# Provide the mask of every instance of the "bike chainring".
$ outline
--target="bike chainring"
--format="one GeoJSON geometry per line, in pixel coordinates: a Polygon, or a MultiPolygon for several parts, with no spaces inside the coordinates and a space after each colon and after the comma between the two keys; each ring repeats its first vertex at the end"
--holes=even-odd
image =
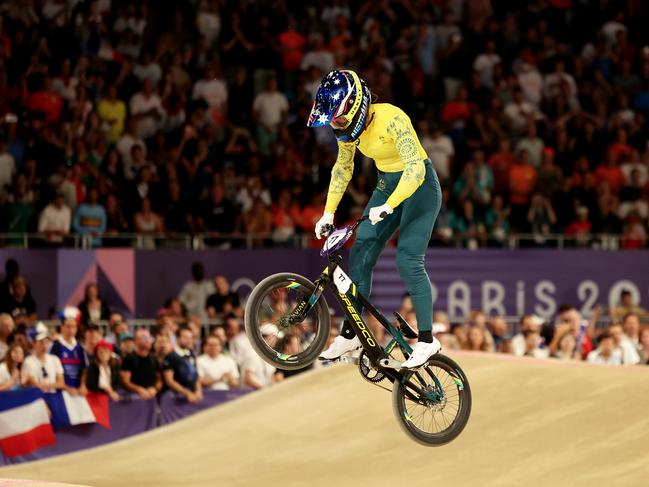
{"type": "Polygon", "coordinates": [[[363,350],[359,357],[359,371],[362,376],[368,381],[375,384],[380,382],[386,378],[386,375],[377,369],[371,366],[370,361],[366,354],[363,350]]]}

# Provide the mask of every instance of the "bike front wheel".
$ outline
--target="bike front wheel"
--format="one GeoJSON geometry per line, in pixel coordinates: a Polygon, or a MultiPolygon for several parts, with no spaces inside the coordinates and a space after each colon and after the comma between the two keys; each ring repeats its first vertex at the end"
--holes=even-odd
{"type": "Polygon", "coordinates": [[[406,434],[419,443],[426,446],[442,446],[453,440],[462,432],[468,421],[471,409],[471,392],[468,380],[458,364],[447,356],[436,354],[430,359],[425,367],[410,371],[405,371],[400,379],[395,379],[392,394],[394,412],[397,420],[406,434]]]}
{"type": "Polygon", "coordinates": [[[315,289],[315,284],[303,276],[292,273],[278,273],[265,278],[254,288],[247,301],[245,311],[245,331],[254,350],[269,364],[282,370],[297,370],[308,366],[315,361],[326,345],[330,329],[330,314],[325,298],[321,295],[312,306],[307,302],[315,289]],[[293,322],[292,317],[302,309],[311,306],[304,319],[298,322],[293,322]]]}

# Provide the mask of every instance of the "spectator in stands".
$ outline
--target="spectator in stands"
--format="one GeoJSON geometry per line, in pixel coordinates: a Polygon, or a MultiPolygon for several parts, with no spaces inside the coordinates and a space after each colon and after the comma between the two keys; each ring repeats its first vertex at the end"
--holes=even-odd
{"type": "Polygon", "coordinates": [[[15,176],[16,169],[14,157],[6,151],[6,145],[4,140],[0,139],[0,197],[5,197],[11,192],[10,185],[15,176]]]}
{"type": "Polygon", "coordinates": [[[499,353],[511,353],[511,339],[508,325],[504,317],[500,316],[494,316],[489,320],[488,329],[492,336],[494,343],[495,351],[499,353]]]}
{"type": "Polygon", "coordinates": [[[85,395],[87,390],[85,384],[85,379],[87,364],[86,354],[81,345],[77,341],[78,324],[80,320],[80,313],[77,308],[68,306],[61,313],[60,334],[58,338],[53,344],[50,353],[58,358],[63,366],[65,386],[65,390],[72,395],[85,395]]]}
{"type": "Polygon", "coordinates": [[[556,216],[550,200],[540,193],[535,193],[532,197],[530,208],[528,212],[527,219],[535,239],[536,243],[540,244],[544,243],[551,230],[557,222],[556,216]]]}
{"type": "MultiPolygon", "coordinates": [[[[537,316],[528,314],[521,317],[519,325],[519,333],[513,337],[511,343],[512,349],[512,353],[517,356],[523,356],[528,348],[526,344],[528,335],[532,332],[540,334],[541,328],[543,321],[537,316]]],[[[540,343],[540,335],[538,336],[540,343]]]]}
{"type": "Polygon", "coordinates": [[[100,236],[106,231],[107,223],[106,213],[103,205],[99,204],[99,195],[96,188],[91,188],[88,192],[86,201],[77,207],[75,211],[72,227],[77,234],[84,235],[91,235],[93,246],[100,246],[102,242],[100,236]]]}
{"type": "Polygon", "coordinates": [[[527,150],[521,150],[518,154],[514,164],[510,167],[509,178],[510,183],[511,223],[512,227],[519,231],[525,228],[526,214],[527,206],[529,202],[531,194],[535,186],[537,177],[536,171],[533,165],[529,163],[527,150]]]}
{"type": "Polygon", "coordinates": [[[233,313],[224,317],[225,331],[228,342],[227,340],[227,348],[230,353],[239,366],[241,368],[248,353],[255,353],[242,327],[238,318],[233,313]]]}
{"type": "Polygon", "coordinates": [[[649,365],[649,327],[645,326],[640,330],[639,337],[639,341],[640,347],[639,352],[640,360],[640,364],[649,365]]]}
{"type": "Polygon", "coordinates": [[[230,285],[225,275],[221,274],[214,275],[213,284],[215,289],[215,293],[209,296],[206,303],[207,315],[211,318],[221,318],[225,315],[233,314],[238,317],[243,317],[243,311],[238,294],[230,289],[230,285]]]}
{"type": "Polygon", "coordinates": [[[421,144],[431,160],[442,183],[448,180],[452,171],[455,152],[455,149],[451,138],[444,134],[439,125],[433,124],[429,129],[428,121],[422,121],[419,125],[419,132],[421,144]]]}
{"type": "Polygon", "coordinates": [[[588,355],[593,349],[593,345],[591,337],[592,330],[594,323],[589,323],[582,319],[582,315],[577,309],[570,305],[561,305],[559,308],[559,314],[557,318],[557,323],[554,330],[552,339],[548,348],[551,355],[557,353],[559,339],[568,331],[572,334],[576,344],[575,348],[577,356],[582,359],[586,359],[588,355]]]}
{"type": "Polygon", "coordinates": [[[474,325],[469,327],[467,335],[466,343],[464,347],[465,350],[486,352],[491,351],[490,348],[489,342],[486,335],[489,333],[486,329],[474,325]]]}
{"type": "Polygon", "coordinates": [[[196,358],[191,348],[193,339],[193,335],[190,329],[181,327],[178,331],[176,350],[168,354],[164,359],[162,366],[163,379],[168,388],[186,398],[190,402],[195,403],[202,401],[202,388],[196,365],[196,358]]]}
{"type": "Polygon", "coordinates": [[[552,355],[552,357],[562,360],[579,360],[579,355],[576,349],[576,340],[572,330],[565,330],[562,334],[558,339],[557,344],[558,344],[557,349],[552,355]]]}
{"type": "Polygon", "coordinates": [[[15,328],[15,324],[11,314],[4,312],[0,313],[0,361],[4,359],[8,349],[8,340],[15,328]]]}
{"type": "Polygon", "coordinates": [[[83,333],[82,346],[86,354],[86,357],[88,361],[92,360],[94,357],[94,348],[98,342],[103,341],[103,335],[98,325],[92,323],[87,325],[83,326],[83,333]]]}
{"type": "Polygon", "coordinates": [[[620,294],[620,298],[619,305],[615,307],[611,310],[611,319],[620,323],[630,313],[638,316],[639,317],[649,317],[649,312],[644,308],[634,303],[632,293],[627,289],[623,289],[620,294]]]}
{"type": "Polygon", "coordinates": [[[17,344],[12,344],[8,349],[6,354],[0,365],[0,392],[5,391],[19,389],[22,385],[21,374],[21,370],[25,357],[25,352],[21,345],[17,344]]]}
{"type": "Polygon", "coordinates": [[[145,78],[142,82],[142,90],[131,97],[129,104],[130,115],[136,121],[136,134],[139,139],[148,139],[154,136],[158,131],[162,125],[165,112],[160,98],[154,90],[154,85],[151,79],[145,78]]]}
{"type": "Polygon", "coordinates": [[[240,381],[239,371],[236,363],[233,358],[228,355],[223,354],[223,344],[219,338],[215,336],[207,336],[204,346],[204,353],[197,358],[197,367],[201,383],[204,389],[219,390],[226,390],[239,387],[240,381]]]}
{"type": "Polygon", "coordinates": [[[640,348],[640,339],[639,335],[641,326],[639,316],[634,313],[627,313],[623,318],[621,323],[623,328],[624,334],[626,338],[633,346],[637,352],[640,348]]]}
{"type": "Polygon", "coordinates": [[[100,295],[97,283],[92,282],[86,285],[84,293],[84,299],[79,303],[78,308],[81,314],[81,323],[85,325],[91,323],[95,323],[95,324],[101,320],[109,320],[110,316],[110,310],[105,300],[102,299],[100,295]]]}
{"type": "Polygon", "coordinates": [[[622,353],[621,349],[615,347],[614,339],[608,331],[606,331],[599,336],[599,345],[596,350],[591,351],[588,355],[587,359],[589,363],[607,365],[622,365],[622,353]]]}
{"type": "MultiPolygon", "coordinates": [[[[271,385],[278,382],[282,381],[284,377],[282,373],[265,361],[250,348],[245,355],[241,367],[243,378],[243,384],[254,389],[260,389],[271,385]]],[[[274,324],[269,326],[261,328],[262,334],[266,341],[275,340],[278,334],[277,328],[274,324]]]]}
{"type": "Polygon", "coordinates": [[[178,298],[186,308],[188,314],[196,316],[202,319],[207,318],[206,305],[208,297],[215,293],[215,287],[213,283],[205,279],[205,272],[203,264],[199,262],[194,262],[191,268],[192,280],[185,283],[179,293],[178,298]]]}
{"type": "Polygon", "coordinates": [[[536,123],[530,122],[527,126],[527,130],[526,137],[521,138],[516,146],[515,151],[519,153],[524,150],[527,154],[529,163],[538,171],[540,168],[543,154],[544,146],[543,140],[539,138],[537,134],[537,128],[536,123]]]}
{"type": "Polygon", "coordinates": [[[47,242],[54,245],[61,244],[64,236],[68,235],[71,227],[71,211],[69,207],[65,205],[63,193],[59,191],[51,203],[44,208],[39,217],[38,226],[38,231],[45,234],[45,238],[47,242]]]}
{"type": "Polygon", "coordinates": [[[114,345],[118,344],[119,337],[121,334],[129,330],[128,324],[124,319],[123,315],[118,312],[111,312],[108,318],[108,330],[105,337],[105,340],[114,345]]]}
{"type": "Polygon", "coordinates": [[[89,364],[85,380],[86,386],[89,391],[107,394],[112,401],[119,401],[120,397],[117,391],[120,386],[120,370],[119,363],[113,357],[113,346],[110,342],[101,341],[95,345],[93,352],[94,360],[89,364]]]}
{"type": "Polygon", "coordinates": [[[98,113],[103,121],[110,127],[110,142],[117,142],[124,130],[124,125],[127,114],[126,104],[118,98],[117,86],[113,85],[110,85],[107,92],[107,97],[99,101],[97,108],[98,113]]]}
{"type": "Polygon", "coordinates": [[[18,276],[13,280],[9,297],[2,303],[0,312],[7,313],[12,317],[15,324],[29,324],[37,319],[36,304],[28,290],[27,282],[24,277],[18,276]]]}
{"type": "Polygon", "coordinates": [[[40,321],[35,328],[35,333],[32,354],[25,358],[21,371],[22,381],[25,386],[30,387],[38,387],[44,392],[50,392],[53,390],[62,390],[67,389],[64,379],[64,369],[58,356],[47,353],[49,342],[49,333],[47,327],[40,321]]]}
{"type": "Polygon", "coordinates": [[[156,245],[155,236],[164,232],[164,221],[162,217],[151,210],[151,203],[149,198],[142,198],[140,211],[135,214],[133,220],[135,229],[138,234],[142,234],[145,236],[141,237],[140,248],[147,249],[155,249],[156,245]]]}
{"type": "Polygon", "coordinates": [[[119,351],[119,355],[123,358],[134,352],[135,348],[134,336],[129,330],[120,334],[118,338],[118,342],[116,345],[119,351]]]}
{"type": "Polygon", "coordinates": [[[523,356],[526,356],[536,358],[546,358],[549,356],[548,349],[541,347],[542,343],[542,339],[539,330],[528,330],[522,333],[525,340],[525,348],[523,356]]]}
{"type": "Polygon", "coordinates": [[[638,351],[635,345],[630,338],[625,335],[622,325],[614,323],[609,326],[608,332],[613,339],[615,349],[621,351],[621,363],[625,365],[634,365],[639,363],[640,359],[638,351]]]}
{"type": "Polygon", "coordinates": [[[154,398],[162,386],[162,382],[158,362],[155,355],[152,350],[152,345],[153,341],[149,332],[146,328],[140,328],[135,331],[135,351],[124,358],[121,369],[121,381],[125,389],[138,394],[141,399],[149,399],[154,398]]]}
{"type": "Polygon", "coordinates": [[[289,108],[288,101],[285,95],[278,91],[278,82],[275,76],[270,76],[266,83],[266,90],[258,94],[253,101],[253,118],[257,125],[256,136],[259,153],[265,156],[270,156],[272,144],[277,140],[280,124],[284,122],[289,108]]]}

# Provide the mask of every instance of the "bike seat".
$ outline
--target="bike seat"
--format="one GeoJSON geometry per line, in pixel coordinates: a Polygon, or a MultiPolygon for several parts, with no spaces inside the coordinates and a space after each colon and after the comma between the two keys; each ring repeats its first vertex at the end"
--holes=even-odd
{"type": "Polygon", "coordinates": [[[418,334],[397,311],[394,314],[399,324],[399,328],[402,332],[405,337],[412,339],[418,338],[418,334]]]}

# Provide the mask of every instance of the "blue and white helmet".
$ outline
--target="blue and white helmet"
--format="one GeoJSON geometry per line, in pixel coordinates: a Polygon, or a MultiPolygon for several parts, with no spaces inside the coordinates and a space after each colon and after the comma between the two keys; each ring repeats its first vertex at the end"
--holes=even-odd
{"type": "Polygon", "coordinates": [[[364,82],[353,70],[334,70],[324,77],[317,91],[314,103],[307,123],[308,127],[318,127],[331,124],[338,140],[344,142],[352,142],[357,140],[363,131],[371,100],[371,94],[364,82]]]}

